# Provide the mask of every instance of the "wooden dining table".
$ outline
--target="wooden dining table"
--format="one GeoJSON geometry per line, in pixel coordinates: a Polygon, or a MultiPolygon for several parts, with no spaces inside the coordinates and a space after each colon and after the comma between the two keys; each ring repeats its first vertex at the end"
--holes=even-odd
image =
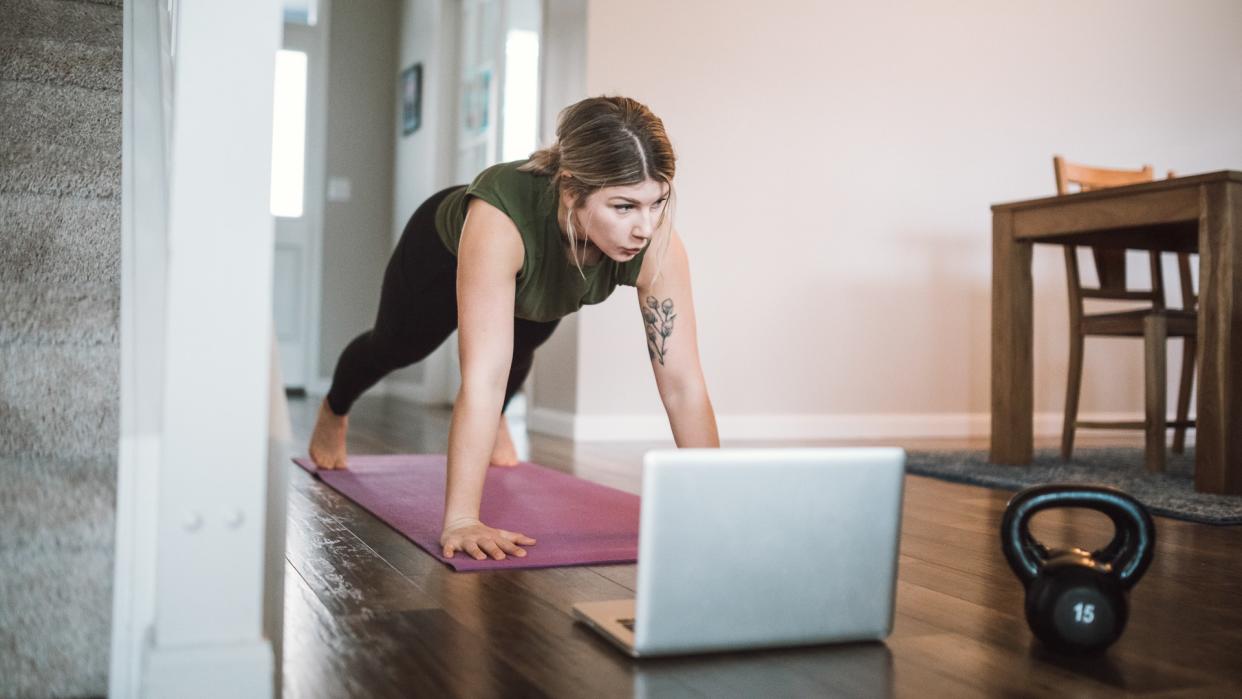
{"type": "Polygon", "coordinates": [[[1199,299],[1197,329],[1198,388],[1195,442],[1195,490],[1210,493],[1242,495],[1242,283],[1242,171],[1223,171],[1139,184],[993,205],[993,239],[990,460],[995,464],[1028,465],[1033,457],[1033,316],[1032,251],[1034,244],[1085,245],[1126,249],[1199,253],[1199,299]]]}

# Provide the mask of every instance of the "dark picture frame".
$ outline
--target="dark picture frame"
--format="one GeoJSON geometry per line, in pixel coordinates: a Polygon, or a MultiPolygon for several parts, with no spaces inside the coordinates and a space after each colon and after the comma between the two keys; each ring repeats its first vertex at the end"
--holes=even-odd
{"type": "Polygon", "coordinates": [[[416,63],[401,72],[401,92],[403,136],[408,136],[419,129],[421,124],[422,83],[423,69],[422,63],[416,63]]]}

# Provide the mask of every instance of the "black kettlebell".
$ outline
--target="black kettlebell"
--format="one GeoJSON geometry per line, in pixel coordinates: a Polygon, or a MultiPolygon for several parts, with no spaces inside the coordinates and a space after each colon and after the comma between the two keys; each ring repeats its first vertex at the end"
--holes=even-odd
{"type": "Polygon", "coordinates": [[[1009,501],[1001,523],[1001,545],[1009,564],[1026,588],[1025,616],[1032,631],[1047,646],[1061,652],[1083,654],[1101,652],[1120,637],[1128,618],[1128,590],[1138,582],[1152,561],[1156,528],[1147,510],[1136,499],[1114,488],[1078,485],[1040,485],[1022,490],[1009,501]],[[1031,536],[1029,529],[1031,517],[1042,510],[1067,507],[1097,510],[1111,519],[1115,533],[1109,545],[1091,553],[1077,548],[1050,550],[1031,536]]]}

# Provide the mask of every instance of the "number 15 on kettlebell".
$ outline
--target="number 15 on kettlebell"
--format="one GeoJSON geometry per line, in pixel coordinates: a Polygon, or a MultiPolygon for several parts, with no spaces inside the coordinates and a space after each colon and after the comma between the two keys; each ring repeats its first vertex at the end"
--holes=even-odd
{"type": "Polygon", "coordinates": [[[1119,638],[1128,620],[1128,593],[1150,565],[1154,550],[1155,526],[1148,512],[1137,500],[1119,490],[1097,486],[1069,485],[1045,485],[1028,488],[1015,495],[1008,504],[1001,523],[1001,546],[1011,568],[1026,588],[1025,611],[1030,630],[1046,645],[1061,652],[1089,653],[1102,651],[1119,638]],[[1055,508],[1084,508],[1100,512],[1111,519],[1115,532],[1109,544],[1093,553],[1078,548],[1049,549],[1030,534],[1030,520],[1037,512],[1055,508]]]}

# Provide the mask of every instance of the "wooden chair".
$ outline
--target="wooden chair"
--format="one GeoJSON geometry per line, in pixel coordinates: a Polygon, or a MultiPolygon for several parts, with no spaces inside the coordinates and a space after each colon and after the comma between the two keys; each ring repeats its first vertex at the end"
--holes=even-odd
{"type": "MultiPolygon", "coordinates": [[[[1193,381],[1196,334],[1196,303],[1189,254],[1178,254],[1178,260],[1184,309],[1167,309],[1159,251],[1149,251],[1149,260],[1152,282],[1150,290],[1132,290],[1126,286],[1126,250],[1090,246],[1099,284],[1096,288],[1084,288],[1079,272],[1077,246],[1065,245],[1065,258],[1069,290],[1070,320],[1070,357],[1061,453],[1063,460],[1071,458],[1076,428],[1141,429],[1146,433],[1146,466],[1149,471],[1163,471],[1165,466],[1165,440],[1168,427],[1175,428],[1174,451],[1180,453],[1184,447],[1185,429],[1195,424],[1187,418],[1193,381]],[[1086,336],[1139,337],[1145,340],[1145,420],[1141,422],[1097,422],[1077,420],[1082,374],[1084,344],[1086,336]],[[1166,344],[1169,337],[1184,338],[1183,357],[1176,420],[1169,423],[1166,414],[1166,344]],[[1086,298],[1147,303],[1147,307],[1119,312],[1086,314],[1084,304],[1086,298]]],[[[1153,171],[1149,164],[1138,170],[1125,170],[1094,168],[1067,162],[1060,156],[1053,156],[1058,195],[1070,194],[1070,184],[1077,184],[1081,191],[1153,181],[1153,171]]]]}

